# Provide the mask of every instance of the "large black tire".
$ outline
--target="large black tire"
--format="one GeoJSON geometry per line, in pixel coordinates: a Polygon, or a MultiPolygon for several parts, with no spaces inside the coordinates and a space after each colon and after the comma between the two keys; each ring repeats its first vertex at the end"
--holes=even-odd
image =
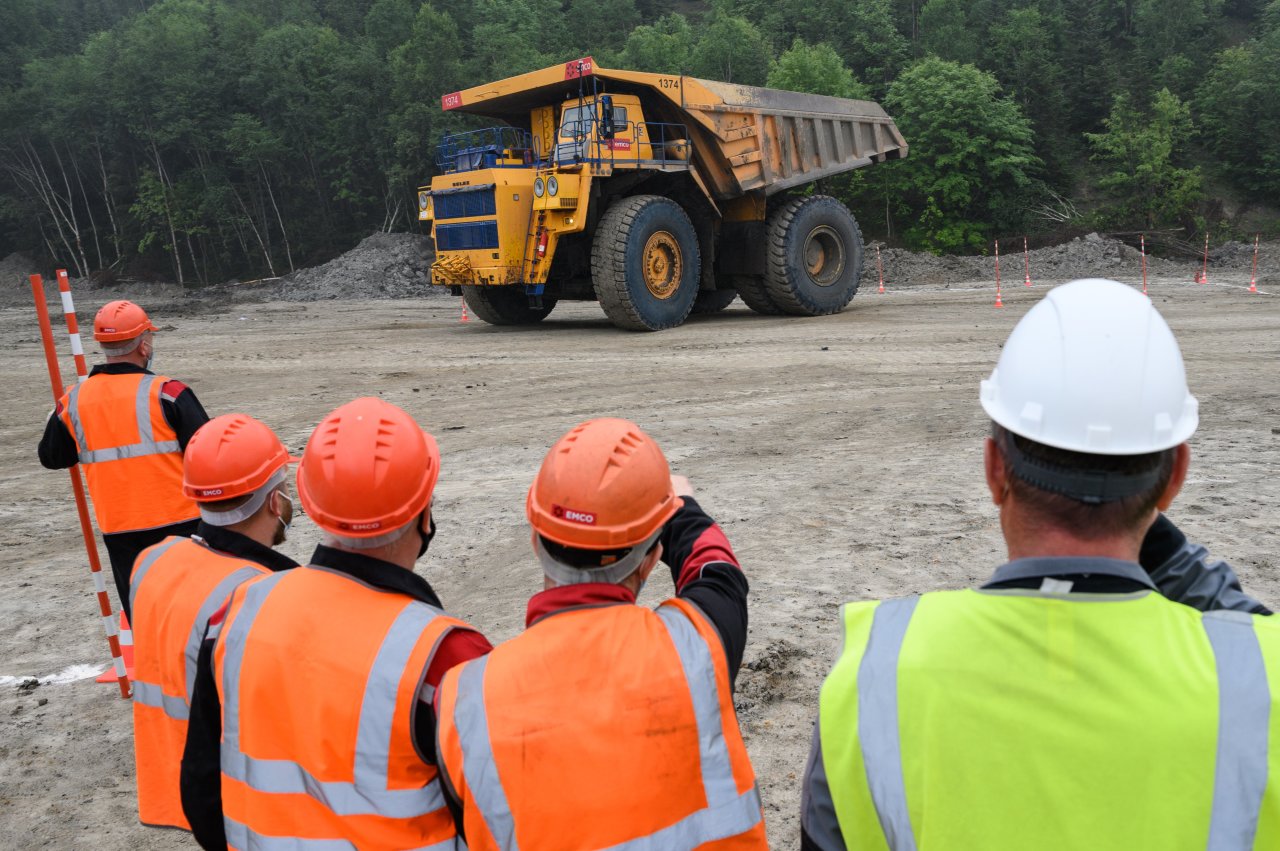
{"type": "Polygon", "coordinates": [[[863,261],[862,237],[854,217],[842,203],[830,196],[817,195],[788,202],[771,215],[767,227],[767,263],[765,283],[770,300],[786,314],[815,316],[837,313],[849,303],[857,292],[863,261]]]}
{"type": "Polygon", "coordinates": [[[743,302],[754,312],[765,315],[776,315],[783,312],[770,297],[763,277],[750,275],[737,275],[732,278],[734,286],[743,302]]]}
{"type": "Polygon", "coordinates": [[[695,229],[687,214],[675,201],[661,196],[641,195],[618,199],[604,213],[597,228],[592,247],[592,277],[595,293],[606,315],[620,329],[648,331],[666,329],[682,324],[689,314],[698,295],[700,268],[699,244],[695,229]]]}
{"type": "Polygon", "coordinates": [[[727,308],[737,297],[736,291],[731,289],[721,289],[719,290],[700,290],[696,298],[691,313],[698,315],[706,315],[718,313],[727,308]]]}
{"type": "Polygon", "coordinates": [[[476,317],[492,325],[526,325],[540,322],[553,310],[557,299],[543,297],[541,308],[536,309],[529,307],[529,299],[521,285],[507,286],[462,286],[463,296],[467,307],[476,317]]]}

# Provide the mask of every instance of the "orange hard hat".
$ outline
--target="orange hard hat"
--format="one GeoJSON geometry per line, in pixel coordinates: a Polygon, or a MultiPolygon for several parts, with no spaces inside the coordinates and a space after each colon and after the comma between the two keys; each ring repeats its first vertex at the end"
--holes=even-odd
{"type": "Polygon", "coordinates": [[[190,439],[184,453],[183,476],[183,494],[198,502],[223,501],[251,493],[262,487],[289,462],[297,460],[289,455],[288,450],[269,427],[248,415],[236,413],[219,416],[207,422],[190,439]]]}
{"type": "Polygon", "coordinates": [[[307,443],[297,475],[299,495],[306,512],[323,530],[346,537],[371,539],[402,527],[427,508],[440,471],[440,453],[436,442],[406,411],[377,398],[363,397],[339,407],[322,420],[307,443]]]}
{"type": "Polygon", "coordinates": [[[94,325],[94,339],[99,342],[111,343],[132,340],[147,331],[157,331],[143,308],[128,300],[117,300],[104,305],[95,316],[94,325]]]}
{"type": "Polygon", "coordinates": [[[636,546],[655,535],[683,503],[674,493],[668,464],[658,445],[633,422],[615,418],[589,420],[571,430],[552,447],[529,491],[525,511],[536,534],[561,545],[581,549],[618,549],[636,546]]]}

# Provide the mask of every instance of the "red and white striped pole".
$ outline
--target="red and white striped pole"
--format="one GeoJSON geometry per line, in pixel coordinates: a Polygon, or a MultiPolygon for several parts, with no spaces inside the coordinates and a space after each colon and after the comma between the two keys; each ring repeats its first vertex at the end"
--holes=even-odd
{"type": "Polygon", "coordinates": [[[1259,242],[1259,234],[1255,234],[1255,248],[1253,256],[1252,272],[1249,292],[1256,293],[1258,292],[1256,284],[1259,242]]]}
{"type": "Polygon", "coordinates": [[[1203,284],[1207,284],[1207,265],[1209,241],[1209,232],[1206,230],[1204,246],[1203,263],[1200,277],[1198,283],[1203,284]]]}
{"type": "Polygon", "coordinates": [[[1027,239],[1024,235],[1024,253],[1025,275],[1024,285],[1031,288],[1032,284],[1029,272],[1029,254],[1027,242],[1027,239]]]}
{"type": "Polygon", "coordinates": [[[1145,233],[1140,236],[1141,259],[1143,283],[1143,294],[1148,295],[1147,274],[1147,257],[1145,251],[1145,233]]]}
{"type": "MultiPolygon", "coordinates": [[[[104,631],[107,638],[114,667],[122,697],[131,697],[131,688],[120,647],[118,632],[112,612],[88,510],[88,506],[83,483],[78,466],[72,466],[69,470],[81,528],[92,573],[104,631]]],[[[41,276],[37,274],[29,277],[41,330],[42,339],[55,406],[61,398],[64,390],[41,276]]]]}
{"type": "Polygon", "coordinates": [[[879,245],[877,243],[876,248],[876,256],[879,284],[878,293],[882,294],[885,292],[883,270],[879,245]]]}
{"type": "Polygon", "coordinates": [[[79,382],[84,382],[88,376],[88,369],[78,325],[78,321],[70,288],[68,274],[64,268],[56,271],[58,282],[59,290],[66,320],[66,324],[79,382]]]}
{"type": "Polygon", "coordinates": [[[996,295],[995,308],[1003,308],[1001,293],[1001,284],[999,258],[999,250],[998,239],[994,240],[995,252],[995,263],[996,295]]]}

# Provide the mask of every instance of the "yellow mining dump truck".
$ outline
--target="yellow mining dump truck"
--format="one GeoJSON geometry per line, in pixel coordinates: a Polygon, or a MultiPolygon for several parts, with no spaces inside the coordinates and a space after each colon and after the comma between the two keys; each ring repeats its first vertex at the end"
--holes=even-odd
{"type": "Polygon", "coordinates": [[[891,118],[875,103],[729,84],[687,77],[601,68],[590,57],[443,96],[442,108],[499,119],[504,125],[445,137],[437,151],[438,176],[419,190],[419,218],[431,228],[436,250],[431,283],[452,287],[475,315],[492,324],[528,324],[545,318],[559,300],[597,300],[613,324],[625,329],[658,330],[680,325],[691,312],[713,312],[727,307],[737,294],[755,312],[818,315],[842,311],[857,291],[863,260],[862,238],[855,219],[839,201],[823,194],[789,198],[784,193],[827,176],[907,155],[907,145],[891,118]]]}

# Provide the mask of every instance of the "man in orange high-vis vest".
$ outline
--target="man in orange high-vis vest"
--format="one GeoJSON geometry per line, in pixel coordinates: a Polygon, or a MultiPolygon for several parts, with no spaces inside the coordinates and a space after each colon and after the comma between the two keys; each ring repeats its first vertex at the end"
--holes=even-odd
{"type": "Polygon", "coordinates": [[[307,566],[249,582],[234,591],[223,616],[215,615],[200,655],[181,779],[183,806],[197,840],[206,849],[292,848],[453,849],[457,836],[434,765],[432,697],[445,669],[490,651],[490,644],[468,624],[445,613],[430,583],[412,571],[435,532],[431,502],[441,463],[436,443],[404,410],[376,398],[361,398],[338,408],[320,423],[307,444],[298,473],[298,491],[305,510],[326,535],[307,566]]]}
{"type": "Polygon", "coordinates": [[[198,655],[210,618],[222,608],[233,589],[250,579],[298,566],[294,561],[272,548],[284,542],[294,509],[288,493],[288,449],[265,424],[241,413],[215,417],[193,436],[184,454],[184,492],[200,506],[201,520],[195,536],[171,537],[144,551],[137,560],[130,587],[136,666],[133,678],[133,707],[139,816],[143,825],[190,828],[181,808],[179,776],[198,655]]]}
{"type": "Polygon", "coordinates": [[[152,372],[154,326],[143,309],[129,301],[113,301],[104,306],[95,317],[94,336],[106,356],[106,364],[95,365],[87,380],[73,387],[57,402],[38,448],[40,462],[49,469],[63,469],[79,464],[83,467],[98,526],[106,546],[122,610],[129,616],[129,581],[134,562],[141,551],[167,537],[189,535],[195,532],[199,512],[194,502],[182,493],[182,453],[193,434],[209,419],[193,392],[184,383],[152,372]]]}
{"type": "Polygon", "coordinates": [[[603,418],[578,425],[550,450],[528,494],[527,512],[546,587],[529,602],[526,631],[485,656],[448,672],[437,693],[439,763],[464,839],[471,849],[685,849],[767,849],[760,797],[735,714],[732,690],[747,636],[747,583],[721,530],[694,501],[687,479],[672,477],[662,451],[634,422],[603,418]],[[636,605],[636,596],[660,558],[670,566],[678,595],[653,610],[636,605]]]}

